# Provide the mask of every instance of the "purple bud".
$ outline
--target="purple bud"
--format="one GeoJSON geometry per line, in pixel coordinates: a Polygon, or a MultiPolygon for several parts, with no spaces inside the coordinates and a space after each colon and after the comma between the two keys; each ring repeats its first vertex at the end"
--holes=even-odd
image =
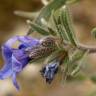
{"type": "Polygon", "coordinates": [[[54,78],[54,77],[58,71],[59,63],[56,59],[55,61],[53,61],[44,67],[43,67],[41,71],[40,71],[42,76],[46,79],[46,82],[50,84],[54,78]]]}

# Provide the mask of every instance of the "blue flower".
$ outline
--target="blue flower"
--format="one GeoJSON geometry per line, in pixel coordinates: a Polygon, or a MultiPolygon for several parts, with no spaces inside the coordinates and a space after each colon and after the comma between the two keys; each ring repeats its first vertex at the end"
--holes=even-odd
{"type": "Polygon", "coordinates": [[[59,61],[55,60],[53,61],[44,67],[43,67],[41,71],[40,71],[42,76],[46,79],[46,82],[50,84],[54,78],[54,77],[58,70],[59,65],[59,61]]]}
{"type": "Polygon", "coordinates": [[[16,75],[23,70],[23,68],[27,65],[30,60],[29,56],[26,54],[25,49],[29,47],[33,47],[38,45],[39,44],[39,40],[26,36],[16,36],[12,38],[7,41],[2,47],[2,52],[3,58],[5,62],[5,64],[1,70],[0,71],[0,78],[1,80],[9,77],[13,77],[12,78],[13,83],[17,89],[17,90],[21,89],[19,87],[19,85],[16,80],[16,75]],[[17,48],[13,48],[13,47],[12,45],[18,40],[20,42],[19,46],[17,48]]]}

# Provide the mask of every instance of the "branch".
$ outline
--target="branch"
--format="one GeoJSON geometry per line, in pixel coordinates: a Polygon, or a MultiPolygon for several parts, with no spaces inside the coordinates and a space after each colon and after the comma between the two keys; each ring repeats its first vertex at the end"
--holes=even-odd
{"type": "Polygon", "coordinates": [[[89,50],[89,53],[95,53],[96,51],[96,47],[89,46],[81,44],[78,44],[77,47],[78,49],[86,51],[87,50],[89,50]]]}

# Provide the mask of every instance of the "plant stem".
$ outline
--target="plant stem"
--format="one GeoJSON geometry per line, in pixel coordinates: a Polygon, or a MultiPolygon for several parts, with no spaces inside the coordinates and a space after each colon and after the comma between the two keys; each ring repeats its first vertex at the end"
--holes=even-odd
{"type": "Polygon", "coordinates": [[[96,47],[90,46],[89,46],[82,44],[79,43],[77,46],[78,49],[86,51],[89,50],[89,53],[95,53],[96,51],[96,47]]]}

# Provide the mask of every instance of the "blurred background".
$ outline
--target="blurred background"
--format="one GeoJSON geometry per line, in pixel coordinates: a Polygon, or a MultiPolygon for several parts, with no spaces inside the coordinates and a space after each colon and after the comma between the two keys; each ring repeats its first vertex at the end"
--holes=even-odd
{"type": "MultiPolygon", "coordinates": [[[[61,83],[60,81],[61,77],[59,76],[58,75],[51,85],[46,84],[46,83],[42,78],[39,72],[40,68],[40,65],[36,64],[32,64],[34,65],[28,65],[18,76],[18,81],[20,82],[21,88],[20,92],[17,92],[13,85],[10,78],[2,81],[0,81],[0,96],[96,96],[96,87],[95,82],[92,82],[89,78],[85,80],[81,81],[74,81],[62,84],[61,83]]],[[[14,15],[14,13],[12,13],[16,10],[29,11],[36,11],[40,9],[43,5],[40,0],[0,0],[0,45],[1,45],[7,40],[11,37],[15,35],[25,35],[28,30],[28,26],[26,23],[26,18],[22,18],[18,16],[14,15]]],[[[74,27],[76,32],[76,36],[77,36],[80,42],[87,45],[96,47],[96,40],[92,38],[91,33],[91,29],[95,27],[96,27],[96,0],[80,0],[80,2],[76,3],[71,5],[70,8],[74,23],[74,27]]],[[[86,64],[87,67],[84,70],[86,76],[89,76],[96,75],[96,54],[91,54],[86,58],[87,63],[86,64]]],[[[0,52],[0,67],[1,69],[4,63],[0,52]]]]}

